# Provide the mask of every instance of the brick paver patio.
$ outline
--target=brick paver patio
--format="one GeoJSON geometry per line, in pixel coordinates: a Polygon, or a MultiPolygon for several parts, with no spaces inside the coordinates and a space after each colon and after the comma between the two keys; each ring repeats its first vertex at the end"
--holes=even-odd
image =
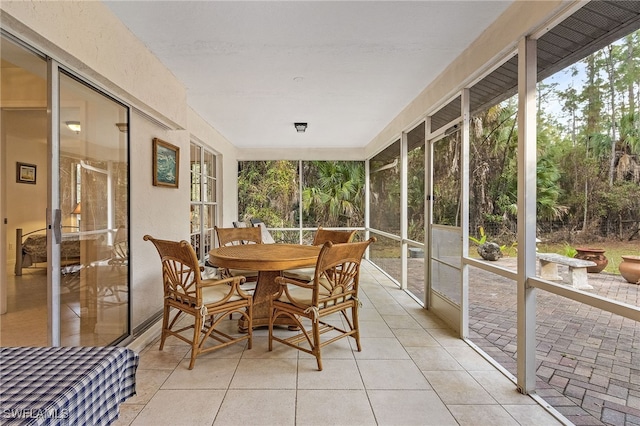
{"type": "MultiPolygon", "coordinates": [[[[609,424],[620,425],[640,425],[640,323],[543,291],[537,291],[537,359],[538,393],[556,409],[577,425],[609,424]]],[[[470,328],[471,340],[497,360],[512,373],[516,374],[516,290],[513,282],[474,267],[470,284],[470,328]]],[[[589,283],[595,288],[589,292],[637,306],[640,302],[640,286],[628,283],[617,274],[589,274],[589,283]]],[[[566,278],[566,267],[559,272],[566,278]]],[[[504,262],[515,262],[514,258],[504,262]]]]}
{"type": "MultiPolygon", "coordinates": [[[[537,291],[537,393],[556,409],[576,425],[640,425],[640,323],[543,291],[537,291]]],[[[472,266],[470,276],[470,336],[472,341],[513,374],[516,375],[516,290],[514,282],[472,266]]],[[[589,292],[636,306],[640,306],[640,286],[628,283],[619,275],[600,273],[589,274],[589,283],[595,288],[589,292]]],[[[497,261],[500,266],[515,269],[515,257],[497,261]]],[[[566,278],[567,268],[559,266],[560,274],[566,278]]],[[[412,258],[410,262],[422,261],[412,258]]]]}

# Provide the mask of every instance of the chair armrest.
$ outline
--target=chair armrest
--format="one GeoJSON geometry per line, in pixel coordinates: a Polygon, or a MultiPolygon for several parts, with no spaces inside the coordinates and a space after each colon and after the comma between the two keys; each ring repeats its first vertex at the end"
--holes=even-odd
{"type": "Polygon", "coordinates": [[[282,295],[284,293],[289,300],[293,300],[289,292],[289,285],[293,285],[299,287],[313,291],[314,287],[314,281],[306,282],[287,277],[281,276],[283,277],[276,277],[275,281],[279,286],[277,293],[276,293],[271,296],[271,300],[279,299],[282,295]]]}
{"type": "Polygon", "coordinates": [[[239,294],[243,299],[252,298],[252,295],[243,290],[240,286],[242,284],[247,280],[244,276],[237,276],[221,279],[209,279],[200,281],[200,288],[209,287],[221,285],[228,285],[230,289],[228,295],[235,293],[239,294]]]}
{"type": "Polygon", "coordinates": [[[239,285],[245,282],[245,277],[241,276],[235,276],[237,277],[232,277],[221,279],[217,279],[213,278],[200,281],[200,287],[207,287],[226,284],[231,286],[237,280],[239,285]]]}
{"type": "Polygon", "coordinates": [[[286,287],[288,284],[292,284],[301,287],[309,289],[313,289],[314,288],[313,281],[309,282],[302,281],[287,277],[281,276],[283,277],[277,277],[276,276],[275,281],[282,289],[282,287],[286,287]]]}

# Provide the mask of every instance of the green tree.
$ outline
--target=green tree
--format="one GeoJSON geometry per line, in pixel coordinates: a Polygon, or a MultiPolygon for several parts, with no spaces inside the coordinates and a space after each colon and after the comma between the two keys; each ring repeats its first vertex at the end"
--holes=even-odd
{"type": "Polygon", "coordinates": [[[297,226],[296,217],[298,193],[298,161],[246,161],[239,162],[238,181],[238,199],[240,220],[247,221],[253,218],[261,218],[268,227],[292,227],[297,226]]]}
{"type": "Polygon", "coordinates": [[[312,161],[303,163],[303,185],[302,198],[303,222],[304,226],[345,227],[364,226],[364,189],[365,175],[363,162],[337,161],[312,161]]]}

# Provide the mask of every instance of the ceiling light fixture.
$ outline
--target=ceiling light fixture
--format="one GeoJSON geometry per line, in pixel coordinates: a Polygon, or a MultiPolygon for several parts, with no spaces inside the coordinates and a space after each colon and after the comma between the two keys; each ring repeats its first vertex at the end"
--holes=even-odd
{"type": "Polygon", "coordinates": [[[81,123],[78,121],[66,121],[65,123],[68,128],[78,134],[81,130],[81,123]]]}
{"type": "Polygon", "coordinates": [[[304,133],[306,130],[308,125],[306,124],[308,123],[299,122],[295,122],[294,125],[298,133],[304,133]]]}

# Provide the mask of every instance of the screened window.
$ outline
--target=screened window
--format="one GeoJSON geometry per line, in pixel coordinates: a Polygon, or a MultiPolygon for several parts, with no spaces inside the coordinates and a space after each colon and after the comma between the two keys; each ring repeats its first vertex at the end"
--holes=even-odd
{"type": "Polygon", "coordinates": [[[208,252],[213,248],[214,236],[218,208],[217,197],[217,157],[214,153],[199,145],[192,143],[190,149],[191,196],[190,217],[191,242],[197,254],[198,259],[202,261],[207,258],[208,252]]]}

